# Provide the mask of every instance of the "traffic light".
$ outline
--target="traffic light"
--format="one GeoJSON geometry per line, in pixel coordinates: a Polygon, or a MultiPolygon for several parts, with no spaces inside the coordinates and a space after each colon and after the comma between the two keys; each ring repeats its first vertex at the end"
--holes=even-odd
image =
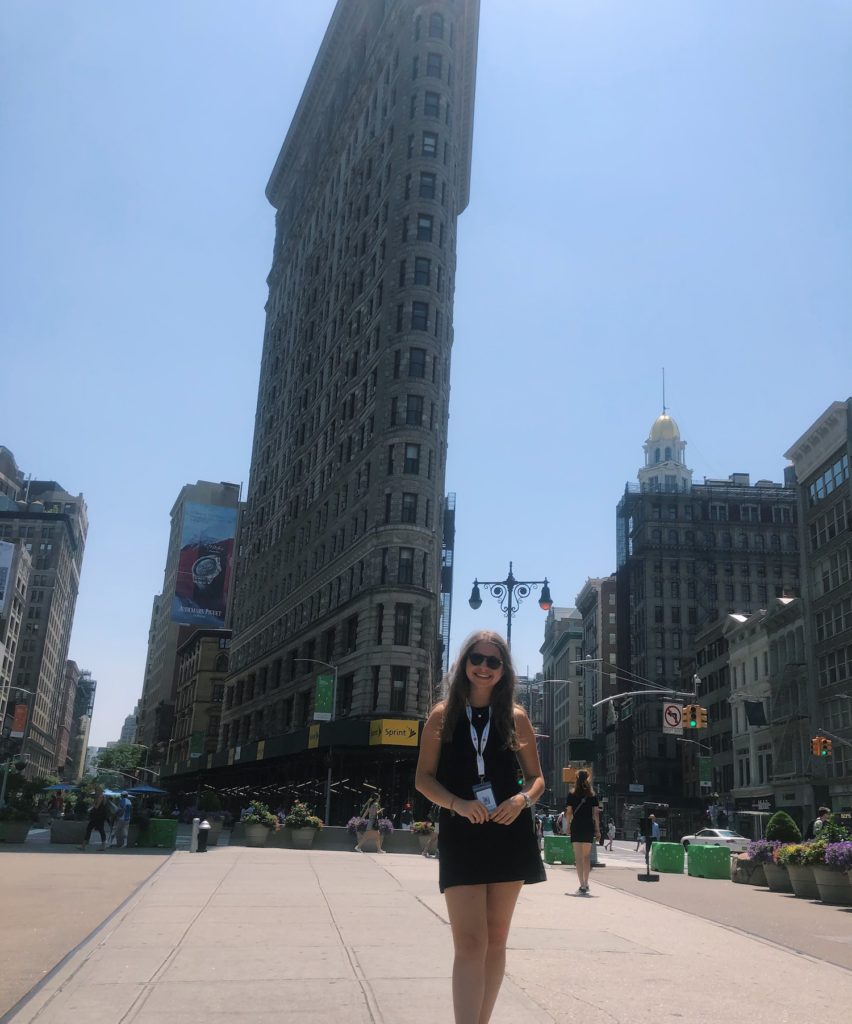
{"type": "Polygon", "coordinates": [[[823,737],[820,740],[820,756],[824,757],[831,756],[833,745],[831,740],[823,737]]]}
{"type": "Polygon", "coordinates": [[[696,729],[698,726],[698,711],[701,709],[696,705],[686,705],[683,710],[683,723],[685,728],[692,729],[696,729]]]}
{"type": "Polygon", "coordinates": [[[708,714],[706,708],[699,706],[696,708],[697,728],[704,729],[708,727],[708,714]]]}
{"type": "Polygon", "coordinates": [[[813,756],[819,756],[821,752],[821,742],[820,737],[813,737],[811,741],[811,751],[813,756]]]}

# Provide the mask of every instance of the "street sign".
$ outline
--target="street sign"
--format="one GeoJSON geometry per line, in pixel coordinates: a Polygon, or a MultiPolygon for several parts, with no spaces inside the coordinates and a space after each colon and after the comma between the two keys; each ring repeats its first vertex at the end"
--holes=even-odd
{"type": "Polygon", "coordinates": [[[666,702],[663,705],[663,733],[673,735],[682,733],[683,725],[683,712],[682,705],[678,703],[666,702]]]}
{"type": "Polygon", "coordinates": [[[316,679],[313,721],[331,721],[333,717],[333,700],[334,674],[319,674],[316,679]]]}

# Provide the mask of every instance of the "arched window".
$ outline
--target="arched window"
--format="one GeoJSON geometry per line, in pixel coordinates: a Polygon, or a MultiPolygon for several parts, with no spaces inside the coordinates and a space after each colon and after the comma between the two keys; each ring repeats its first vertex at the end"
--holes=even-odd
{"type": "Polygon", "coordinates": [[[215,663],[215,672],[227,672],[228,668],[228,658],[227,654],[222,653],[217,656],[215,663]]]}
{"type": "Polygon", "coordinates": [[[431,13],[429,20],[429,26],[428,33],[430,38],[443,39],[444,35],[444,21],[443,16],[439,13],[431,13]]]}
{"type": "Polygon", "coordinates": [[[671,461],[672,457],[672,450],[670,447],[666,447],[665,452],[665,457],[666,461],[671,461]]]}
{"type": "Polygon", "coordinates": [[[660,448],[656,448],[655,451],[655,462],[660,464],[661,460],[661,452],[660,448]]]}

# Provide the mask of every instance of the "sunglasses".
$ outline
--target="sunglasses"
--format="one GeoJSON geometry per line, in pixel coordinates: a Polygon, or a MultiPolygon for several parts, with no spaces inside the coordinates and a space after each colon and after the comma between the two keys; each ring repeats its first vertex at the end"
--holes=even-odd
{"type": "Polygon", "coordinates": [[[494,656],[486,655],[476,652],[472,652],[468,654],[468,661],[474,666],[479,666],[484,662],[490,670],[494,671],[502,667],[503,663],[502,660],[494,656]]]}

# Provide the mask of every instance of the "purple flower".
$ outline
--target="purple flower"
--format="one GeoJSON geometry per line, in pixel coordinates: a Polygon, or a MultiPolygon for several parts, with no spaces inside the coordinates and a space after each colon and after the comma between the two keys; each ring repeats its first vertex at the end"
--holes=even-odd
{"type": "Polygon", "coordinates": [[[773,863],[773,853],[782,845],[780,841],[771,841],[763,839],[750,841],[747,849],[746,854],[749,859],[759,863],[773,863]]]}
{"type": "Polygon", "coordinates": [[[841,842],[828,844],[825,849],[825,866],[840,870],[852,870],[852,841],[843,841],[841,842]]]}

